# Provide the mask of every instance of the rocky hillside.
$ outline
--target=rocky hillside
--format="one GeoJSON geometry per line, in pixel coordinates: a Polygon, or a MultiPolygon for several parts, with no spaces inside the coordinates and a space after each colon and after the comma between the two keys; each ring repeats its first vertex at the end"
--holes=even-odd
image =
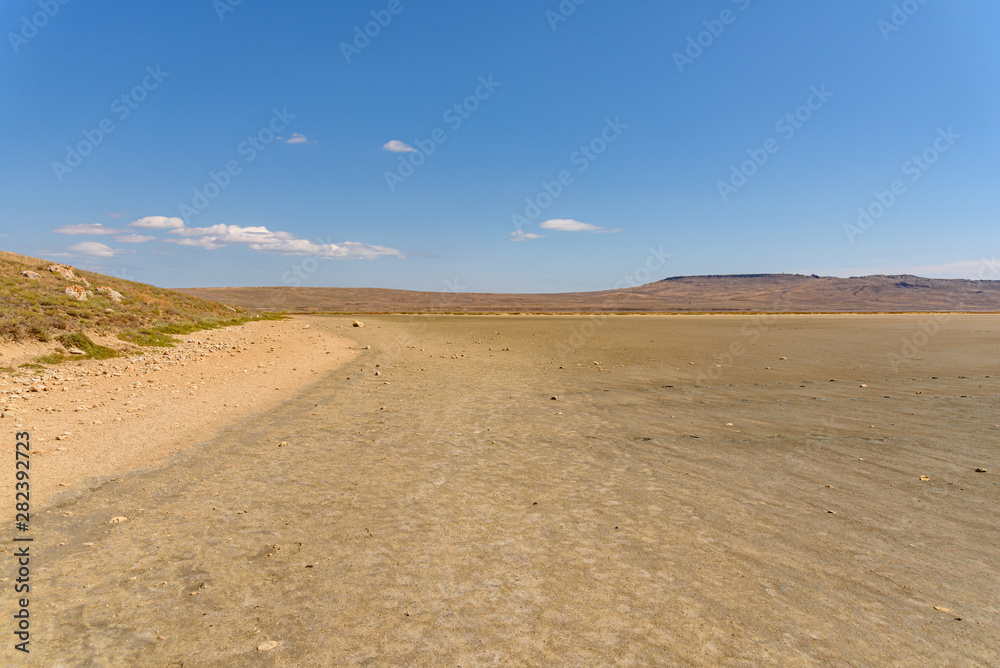
{"type": "Polygon", "coordinates": [[[81,270],[65,265],[0,250],[0,341],[49,341],[64,338],[78,348],[86,340],[74,334],[85,332],[114,335],[138,343],[165,343],[166,334],[245,321],[246,317],[238,308],[148,285],[81,270]]]}

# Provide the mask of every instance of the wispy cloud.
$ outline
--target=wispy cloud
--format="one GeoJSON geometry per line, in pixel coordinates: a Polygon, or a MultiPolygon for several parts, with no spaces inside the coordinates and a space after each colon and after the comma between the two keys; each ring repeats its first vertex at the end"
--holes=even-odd
{"type": "MultiPolygon", "coordinates": [[[[256,252],[292,255],[310,255],[331,259],[370,259],[384,256],[405,257],[404,253],[398,249],[349,241],[338,243],[319,243],[300,238],[287,231],[274,231],[262,226],[217,225],[206,227],[187,227],[182,219],[174,217],[156,216],[147,216],[129,223],[128,227],[150,230],[164,230],[175,237],[163,237],[132,233],[128,230],[107,227],[99,223],[70,225],[59,228],[55,232],[68,235],[116,235],[117,242],[135,244],[160,240],[183,246],[214,250],[230,246],[242,246],[256,252]]],[[[83,242],[71,246],[67,249],[70,254],[94,257],[113,257],[117,254],[132,252],[113,248],[99,242],[83,242]]]]}
{"type": "Polygon", "coordinates": [[[399,140],[391,140],[382,146],[384,150],[397,153],[412,152],[416,152],[416,149],[399,140]]]}
{"type": "Polygon", "coordinates": [[[315,143],[314,141],[310,140],[304,135],[300,133],[293,133],[290,138],[285,139],[285,143],[290,144],[308,144],[315,143]]]}
{"type": "Polygon", "coordinates": [[[78,224],[63,226],[54,230],[54,233],[68,235],[102,235],[121,234],[123,230],[118,229],[105,226],[99,223],[91,224],[78,224]]]}
{"type": "Polygon", "coordinates": [[[105,244],[97,242],[82,242],[70,246],[67,250],[72,254],[93,257],[109,258],[126,251],[112,248],[105,244]]]}
{"type": "Polygon", "coordinates": [[[620,231],[619,229],[611,230],[607,230],[602,227],[570,219],[553,219],[542,222],[540,228],[569,232],[575,232],[582,231],[596,233],[616,233],[620,231]]]}
{"type": "Polygon", "coordinates": [[[333,259],[371,259],[382,256],[404,257],[403,253],[397,249],[348,241],[337,243],[317,243],[297,237],[291,233],[283,231],[272,231],[262,226],[248,227],[221,224],[208,227],[196,228],[182,227],[169,231],[183,238],[167,240],[180,245],[213,250],[229,246],[244,246],[258,252],[292,255],[309,255],[333,259]]]}
{"type": "Polygon", "coordinates": [[[110,216],[109,217],[117,219],[121,218],[125,215],[119,212],[113,212],[108,214],[110,216]]]}
{"type": "Polygon", "coordinates": [[[129,223],[129,227],[149,229],[179,229],[185,226],[184,221],[180,218],[175,217],[153,216],[147,216],[129,223]]]}
{"type": "Polygon", "coordinates": [[[536,239],[545,238],[544,235],[540,235],[535,233],[527,232],[521,230],[517,230],[511,233],[512,241],[518,242],[532,239],[536,239]]]}

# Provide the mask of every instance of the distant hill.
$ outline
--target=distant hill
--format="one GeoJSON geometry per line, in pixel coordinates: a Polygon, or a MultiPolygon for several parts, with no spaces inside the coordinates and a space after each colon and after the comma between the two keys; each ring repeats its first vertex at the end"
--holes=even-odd
{"type": "MultiPolygon", "coordinates": [[[[150,339],[153,328],[160,334],[171,327],[176,334],[183,329],[213,327],[242,319],[239,309],[178,292],[78,269],[65,265],[0,250],[0,340],[13,341],[30,340],[47,341],[72,333],[86,331],[110,334],[127,333],[127,340],[139,343],[150,339]],[[141,330],[147,331],[143,336],[138,336],[141,330]]],[[[163,344],[163,336],[154,338],[163,344]]]]}
{"type": "Polygon", "coordinates": [[[178,292],[252,309],[287,312],[378,313],[434,312],[455,313],[484,312],[488,313],[523,312],[548,313],[601,312],[897,312],[928,311],[1000,311],[1000,281],[978,281],[959,279],[931,279],[908,275],[841,278],[782,274],[677,276],[632,288],[608,291],[540,294],[442,293],[370,288],[252,287],[240,288],[178,288],[178,292]]]}

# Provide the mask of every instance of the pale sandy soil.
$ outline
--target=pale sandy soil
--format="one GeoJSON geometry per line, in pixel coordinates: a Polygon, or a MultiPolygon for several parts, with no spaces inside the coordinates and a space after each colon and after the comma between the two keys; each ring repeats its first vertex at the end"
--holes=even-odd
{"type": "MultiPolygon", "coordinates": [[[[31,497],[36,504],[46,503],[54,494],[93,478],[112,476],[162,463],[171,453],[212,438],[219,429],[278,404],[356,354],[351,342],[330,331],[311,327],[308,316],[290,320],[252,322],[244,325],[177,336],[183,342],[173,347],[144,347],[140,353],[107,360],[87,360],[50,366],[40,374],[17,366],[50,351],[54,346],[9,344],[1,349],[0,365],[15,368],[20,372],[0,374],[0,426],[7,432],[27,430],[33,441],[32,466],[36,474],[31,497]]],[[[128,345],[119,340],[94,337],[95,341],[120,349],[128,345]]]]}
{"type": "MultiPolygon", "coordinates": [[[[12,618],[0,619],[0,664],[60,666],[840,666],[999,666],[1000,424],[1000,315],[956,315],[942,321],[913,316],[659,317],[365,317],[366,329],[350,329],[350,317],[317,317],[288,324],[352,338],[358,356],[323,374],[299,370],[264,376],[313,379],[286,400],[210,435],[196,430],[183,451],[157,466],[93,485],[74,485],[36,509],[32,522],[32,660],[12,650],[12,618]]],[[[217,357],[239,381],[254,377],[242,352],[217,357]]],[[[214,404],[194,403],[163,422],[194,423],[214,404]]],[[[5,574],[0,600],[12,601],[12,583],[5,574]]],[[[12,543],[0,555],[12,574],[12,543]]],[[[168,397],[179,385],[141,398],[168,397]]]]}

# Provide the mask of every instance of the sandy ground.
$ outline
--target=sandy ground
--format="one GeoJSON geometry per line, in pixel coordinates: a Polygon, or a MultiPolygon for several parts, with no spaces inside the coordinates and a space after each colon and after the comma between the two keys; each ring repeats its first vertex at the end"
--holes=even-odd
{"type": "MultiPolygon", "coordinates": [[[[1000,664],[1000,582],[995,571],[1000,540],[999,316],[958,315],[932,323],[931,316],[631,317],[365,317],[367,328],[350,330],[350,318],[312,317],[310,331],[347,335],[367,349],[269,410],[261,411],[168,459],[163,466],[64,491],[34,516],[33,665],[155,666],[802,665],[990,666],[1000,664]]],[[[22,665],[8,638],[0,652],[7,664],[22,665]]]]}
{"type": "MultiPolygon", "coordinates": [[[[174,347],[142,348],[142,353],[108,360],[87,360],[50,366],[42,373],[17,367],[54,349],[40,344],[4,346],[0,362],[20,372],[0,374],[0,424],[6,432],[28,430],[34,444],[32,466],[37,472],[31,500],[42,505],[63,488],[160,464],[172,453],[211,438],[223,427],[285,401],[320,375],[338,366],[357,353],[349,348],[353,343],[325,330],[311,328],[306,317],[293,320],[265,321],[176,337],[183,342],[174,347]]],[[[121,341],[94,337],[95,341],[121,349],[127,345],[121,341]]]]}

